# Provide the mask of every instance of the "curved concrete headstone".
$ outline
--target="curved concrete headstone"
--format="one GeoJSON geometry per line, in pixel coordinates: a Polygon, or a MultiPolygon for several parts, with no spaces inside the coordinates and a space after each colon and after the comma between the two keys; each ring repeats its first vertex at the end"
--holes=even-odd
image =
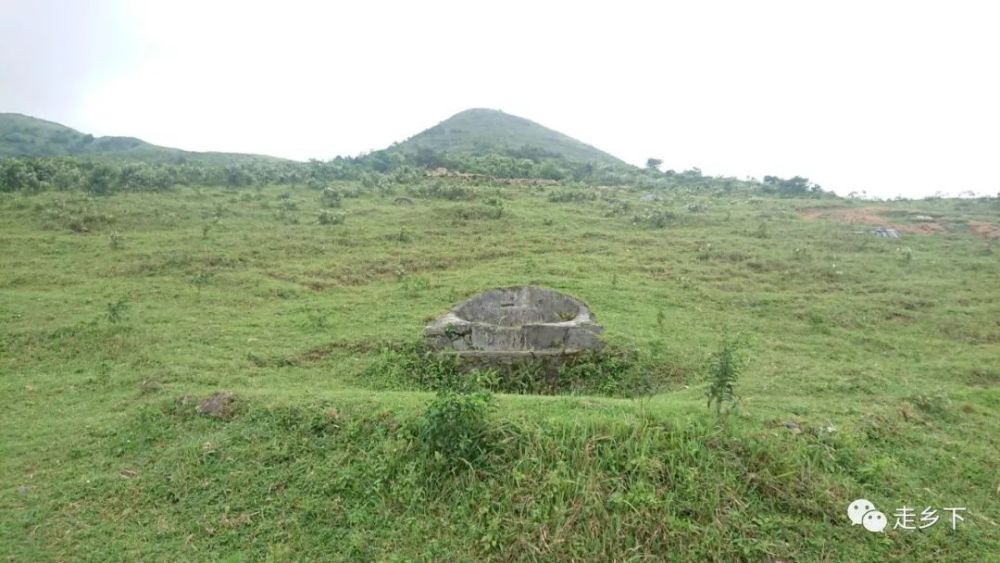
{"type": "Polygon", "coordinates": [[[598,336],[604,330],[595,321],[589,308],[581,301],[553,290],[530,286],[519,286],[486,291],[456,306],[425,329],[424,334],[427,344],[437,350],[454,350],[460,357],[507,363],[519,359],[537,357],[556,357],[600,349],[602,344],[598,336]]]}

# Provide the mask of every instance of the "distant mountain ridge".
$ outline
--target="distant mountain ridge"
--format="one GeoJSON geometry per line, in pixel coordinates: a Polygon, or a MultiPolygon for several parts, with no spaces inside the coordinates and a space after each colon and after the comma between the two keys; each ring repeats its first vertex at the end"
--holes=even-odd
{"type": "Polygon", "coordinates": [[[617,166],[630,166],[619,158],[573,138],[527,119],[491,109],[475,108],[463,111],[420,133],[402,142],[389,147],[386,152],[414,155],[421,151],[433,151],[449,154],[476,155],[498,154],[525,158],[548,157],[557,157],[573,163],[607,164],[617,166]]]}
{"type": "MultiPolygon", "coordinates": [[[[442,159],[425,157],[429,154],[479,158],[500,156],[512,161],[557,164],[565,169],[579,165],[602,165],[631,168],[629,164],[606,152],[530,120],[492,109],[475,108],[463,111],[405,140],[373,154],[378,158],[392,158],[431,167],[442,159]]],[[[58,123],[16,113],[0,113],[0,157],[48,157],[69,156],[94,159],[130,160],[165,163],[186,163],[236,164],[258,160],[287,161],[276,157],[248,154],[188,151],[155,145],[134,137],[114,136],[94,137],[58,123]]]]}
{"type": "Polygon", "coordinates": [[[0,113],[0,157],[41,157],[70,156],[109,159],[125,159],[152,162],[181,163],[185,162],[236,163],[260,160],[280,161],[285,159],[261,155],[212,152],[196,152],[154,145],[133,137],[112,136],[96,137],[57,123],[17,113],[0,113]]]}

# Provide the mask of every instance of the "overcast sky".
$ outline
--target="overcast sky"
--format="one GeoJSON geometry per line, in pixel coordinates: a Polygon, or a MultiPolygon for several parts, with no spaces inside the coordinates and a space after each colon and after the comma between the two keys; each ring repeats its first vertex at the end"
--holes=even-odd
{"type": "Polygon", "coordinates": [[[469,107],[492,108],[529,118],[639,165],[653,155],[675,170],[699,167],[707,174],[746,177],[802,175],[843,195],[859,189],[880,196],[1000,192],[1000,11],[989,2],[761,1],[631,3],[618,0],[593,5],[582,2],[391,2],[40,0],[0,0],[0,109],[53,120],[95,135],[127,135],[183,149],[252,152],[302,159],[352,155],[390,145],[469,107]]]}

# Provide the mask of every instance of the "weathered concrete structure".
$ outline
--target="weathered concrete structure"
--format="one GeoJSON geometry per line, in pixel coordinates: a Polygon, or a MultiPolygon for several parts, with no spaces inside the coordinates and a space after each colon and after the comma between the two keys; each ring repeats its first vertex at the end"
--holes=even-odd
{"type": "Polygon", "coordinates": [[[602,344],[598,336],[603,330],[595,321],[588,307],[578,300],[550,289],[528,286],[522,286],[489,290],[456,306],[425,329],[424,335],[429,347],[438,350],[453,350],[464,360],[469,360],[479,364],[509,364],[537,358],[549,361],[572,356],[585,351],[600,349],[602,344]]]}

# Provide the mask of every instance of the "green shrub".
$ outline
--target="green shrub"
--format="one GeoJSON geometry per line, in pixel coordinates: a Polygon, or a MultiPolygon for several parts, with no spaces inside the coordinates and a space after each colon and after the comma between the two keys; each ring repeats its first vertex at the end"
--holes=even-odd
{"type": "Polygon", "coordinates": [[[636,215],[632,218],[634,223],[642,224],[651,228],[662,229],[674,222],[676,216],[673,212],[658,210],[656,211],[651,211],[641,215],[636,215]]]}
{"type": "Polygon", "coordinates": [[[416,436],[425,451],[442,464],[443,468],[453,470],[476,464],[489,452],[491,431],[489,416],[495,405],[490,394],[484,391],[471,393],[441,390],[416,422],[416,436]]]}
{"type": "Polygon", "coordinates": [[[331,208],[340,207],[342,204],[342,194],[337,190],[333,188],[326,188],[321,192],[320,202],[322,206],[331,208]]]}
{"type": "Polygon", "coordinates": [[[117,230],[113,230],[109,235],[109,243],[111,248],[116,250],[121,248],[123,246],[124,240],[121,234],[117,230]]]}
{"type": "Polygon", "coordinates": [[[409,189],[409,194],[414,197],[430,199],[442,199],[451,201],[470,200],[476,198],[476,191],[468,187],[458,184],[437,181],[429,185],[420,185],[409,189]]]}
{"type": "Polygon", "coordinates": [[[431,287],[430,280],[424,276],[410,276],[403,274],[404,275],[398,276],[402,292],[410,297],[415,296],[431,287]]]}
{"type": "Polygon", "coordinates": [[[448,210],[453,218],[460,221],[483,220],[493,220],[500,219],[503,215],[503,207],[487,205],[464,205],[448,210]]]}
{"type": "Polygon", "coordinates": [[[596,199],[596,194],[591,190],[575,189],[577,190],[562,190],[549,193],[548,197],[548,201],[556,203],[587,201],[591,201],[596,199]]]}
{"type": "Polygon", "coordinates": [[[343,224],[345,220],[345,215],[340,213],[333,213],[323,209],[318,215],[318,222],[322,225],[336,225],[343,224]]]}
{"type": "Polygon", "coordinates": [[[707,405],[710,409],[714,403],[717,415],[721,416],[724,412],[723,403],[730,403],[730,410],[735,407],[737,400],[735,388],[739,373],[743,367],[744,359],[740,353],[741,349],[740,343],[736,340],[724,335],[719,351],[712,355],[709,365],[709,382],[705,392],[708,400],[707,405]]]}
{"type": "Polygon", "coordinates": [[[201,295],[202,288],[208,285],[212,277],[212,272],[205,270],[200,270],[189,278],[189,282],[196,287],[199,300],[201,295]]]}
{"type": "Polygon", "coordinates": [[[128,301],[127,297],[121,297],[116,301],[107,303],[106,316],[107,320],[111,323],[117,323],[123,320],[125,314],[128,308],[128,301]]]}

